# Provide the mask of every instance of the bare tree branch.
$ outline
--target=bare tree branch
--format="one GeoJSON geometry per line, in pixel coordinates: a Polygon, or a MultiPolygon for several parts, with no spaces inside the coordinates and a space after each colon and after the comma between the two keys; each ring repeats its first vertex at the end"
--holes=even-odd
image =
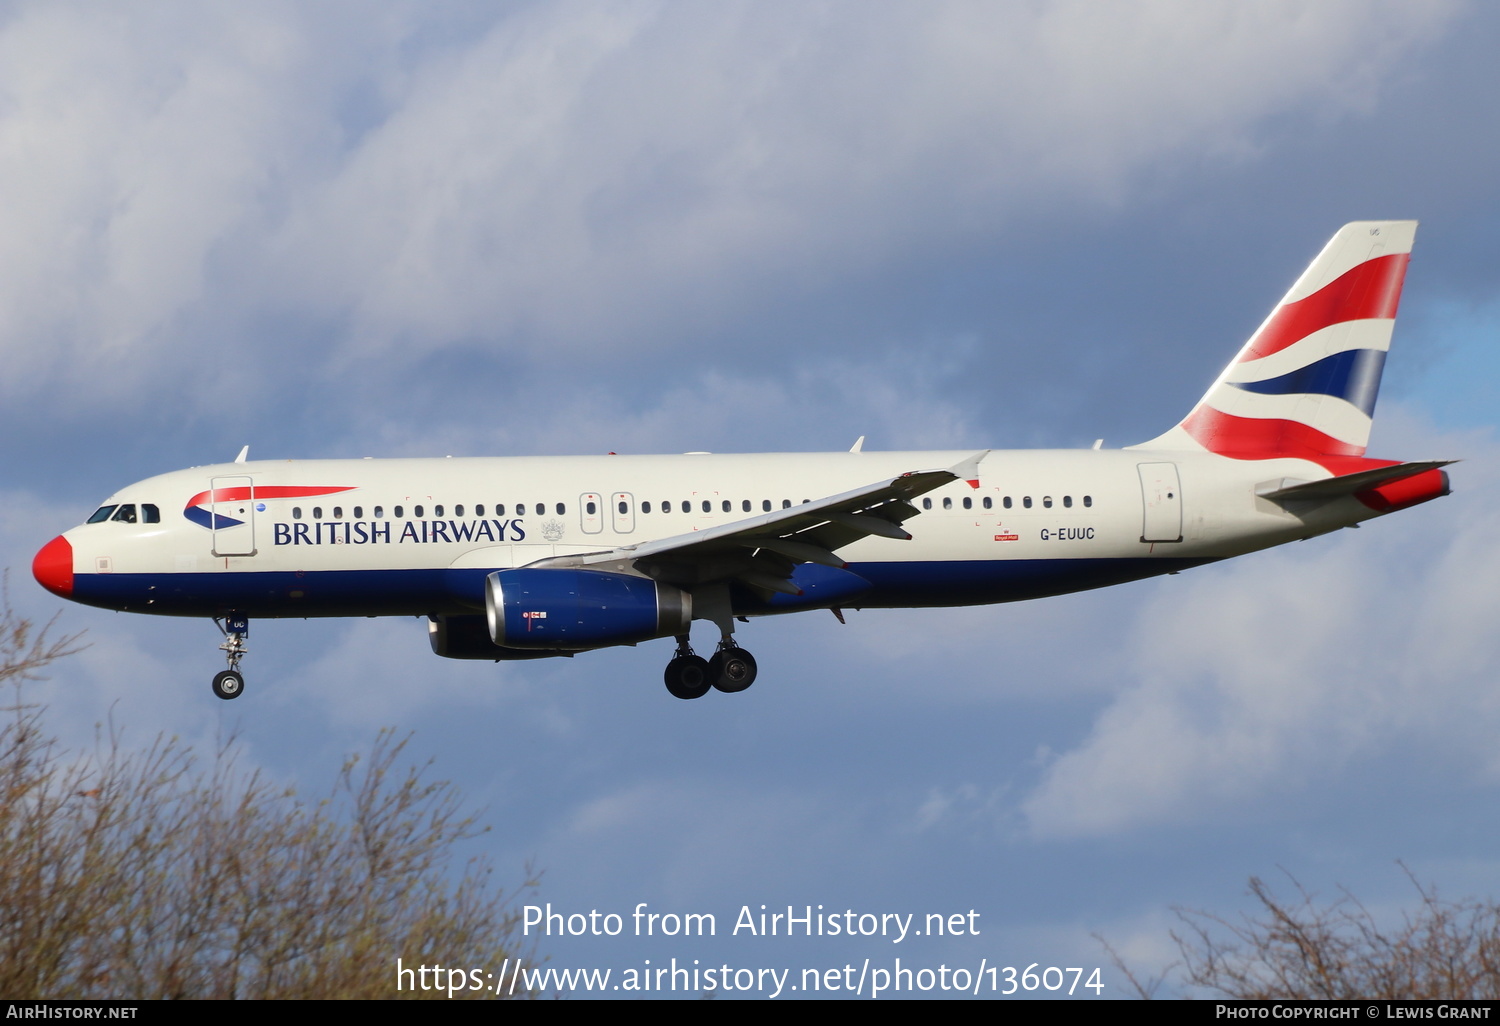
{"type": "MultiPolygon", "coordinates": [[[[127,748],[113,726],[83,758],[65,753],[45,728],[45,709],[25,701],[24,685],[51,663],[78,650],[78,635],[51,640],[52,624],[38,630],[7,607],[0,611],[0,682],[10,683],[13,699],[0,726],[0,992],[12,998],[448,997],[447,990],[397,989],[396,958],[408,966],[439,963],[487,970],[517,956],[532,959],[519,940],[519,914],[510,895],[495,888],[483,860],[460,861],[455,849],[482,832],[451,784],[429,779],[431,767],[402,769],[408,739],[383,731],[365,756],[348,759],[327,795],[312,801],[238,765],[238,748],[231,737],[203,764],[179,741],[162,737],[140,751],[127,748]]],[[[491,996],[462,990],[452,996],[491,996]]]]}
{"type": "MultiPolygon", "coordinates": [[[[1345,888],[1335,900],[1325,903],[1288,875],[1295,896],[1284,898],[1258,877],[1248,883],[1259,910],[1232,920],[1200,910],[1176,909],[1181,928],[1171,933],[1182,960],[1166,971],[1165,978],[1180,970],[1180,983],[1190,989],[1242,1000],[1298,999],[1493,1000],[1500,998],[1500,904],[1493,900],[1445,900],[1401,864],[1420,899],[1416,909],[1402,914],[1399,923],[1384,924],[1345,888]]],[[[1162,979],[1143,988],[1106,943],[1106,949],[1140,996],[1152,996],[1162,979]]]]}

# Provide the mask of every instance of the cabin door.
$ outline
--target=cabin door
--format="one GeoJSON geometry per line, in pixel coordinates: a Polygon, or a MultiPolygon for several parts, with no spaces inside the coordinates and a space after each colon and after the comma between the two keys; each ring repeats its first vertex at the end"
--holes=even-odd
{"type": "Polygon", "coordinates": [[[212,555],[217,556],[252,556],[256,554],[255,527],[256,503],[253,480],[248,476],[212,477],[209,503],[212,537],[212,555]]]}
{"type": "Polygon", "coordinates": [[[1180,542],[1182,538],[1182,506],[1180,482],[1176,463],[1146,463],[1138,465],[1143,495],[1143,530],[1141,542],[1180,542]]]}

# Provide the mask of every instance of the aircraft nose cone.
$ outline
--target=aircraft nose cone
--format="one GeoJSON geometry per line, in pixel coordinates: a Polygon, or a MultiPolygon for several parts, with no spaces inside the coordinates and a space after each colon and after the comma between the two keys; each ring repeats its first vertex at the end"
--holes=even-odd
{"type": "Polygon", "coordinates": [[[34,558],[32,570],[35,579],[50,592],[64,598],[71,598],[74,582],[72,546],[64,537],[58,536],[43,547],[34,558]]]}

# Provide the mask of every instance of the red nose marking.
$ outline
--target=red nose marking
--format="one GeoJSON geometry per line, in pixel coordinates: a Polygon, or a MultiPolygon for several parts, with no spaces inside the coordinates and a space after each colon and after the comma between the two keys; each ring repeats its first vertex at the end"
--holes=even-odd
{"type": "Polygon", "coordinates": [[[64,537],[60,536],[47,543],[35,556],[32,569],[35,579],[50,592],[64,598],[71,598],[74,584],[73,561],[73,551],[69,542],[64,537]]]}

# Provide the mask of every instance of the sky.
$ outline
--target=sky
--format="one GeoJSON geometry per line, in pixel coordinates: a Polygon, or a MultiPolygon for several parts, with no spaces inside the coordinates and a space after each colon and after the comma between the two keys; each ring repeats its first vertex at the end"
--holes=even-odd
{"type": "Polygon", "coordinates": [[[384,725],[415,733],[410,750],[457,786],[492,829],[473,849],[517,886],[532,862],[544,875],[529,903],[625,916],[620,937],[540,937],[553,967],[788,967],[1099,966],[1107,997],[1127,992],[1099,937],[1144,976],[1171,963],[1174,908],[1244,912],[1250,876],[1336,898],[1344,886],[1385,917],[1419,900],[1397,860],[1448,897],[1495,896],[1500,875],[1500,696],[1500,548],[1486,496],[1499,499],[1500,142],[1490,102],[1500,91],[1500,13],[1480,3],[728,3],[76,4],[0,3],[0,543],[13,606],[90,642],[37,689],[61,738],[80,746],[111,715],[142,745],[161,731],[204,746],[232,731],[251,765],[316,793],[384,725]],[[1014,606],[771,617],[740,630],[761,671],[750,692],[681,703],[660,686],[670,640],[575,658],[499,664],[435,659],[420,620],[256,621],[244,698],[221,703],[207,689],[222,661],[212,623],[66,608],[30,580],[31,555],[122,485],[180,467],[251,458],[845,450],[862,434],[868,450],[1118,447],[1153,437],[1180,419],[1325,241],[1347,220],[1420,219],[1370,454],[1399,459],[1452,458],[1453,496],[1346,532],[1157,580],[1014,606]],[[959,937],[754,937],[730,927],[759,906],[877,914],[976,914],[959,937]],[[715,914],[715,937],[632,937],[630,912],[715,914]]]}

